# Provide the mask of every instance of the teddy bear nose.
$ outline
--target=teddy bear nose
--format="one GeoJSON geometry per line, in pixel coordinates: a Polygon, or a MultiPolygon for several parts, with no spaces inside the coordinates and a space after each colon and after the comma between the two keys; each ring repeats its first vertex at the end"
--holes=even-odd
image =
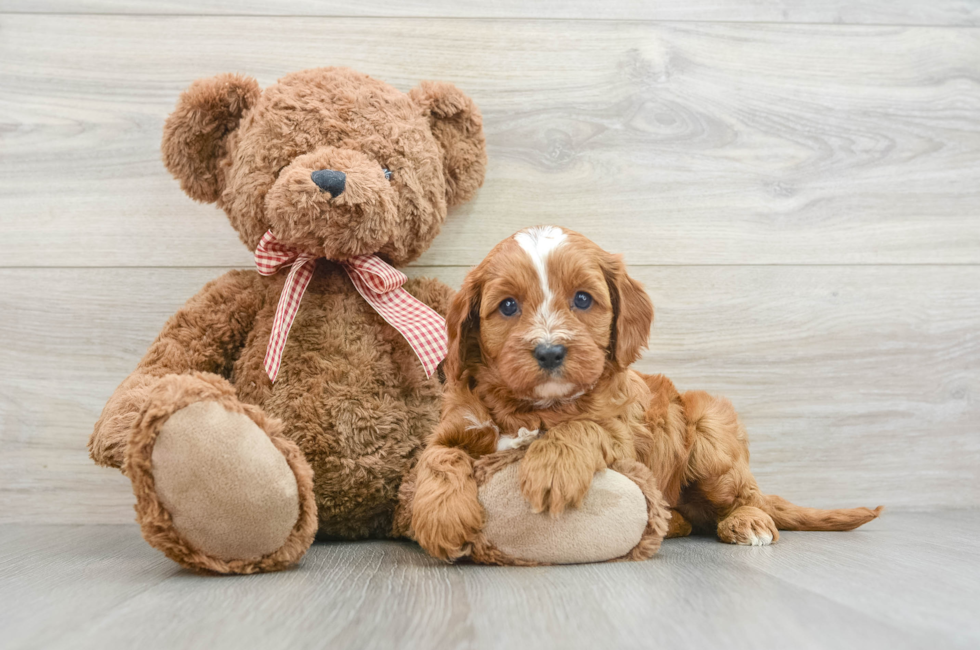
{"type": "Polygon", "coordinates": [[[317,170],[312,172],[311,177],[312,181],[323,191],[331,193],[331,197],[335,197],[339,195],[344,191],[346,183],[346,174],[342,172],[327,169],[317,170]]]}
{"type": "Polygon", "coordinates": [[[554,370],[563,364],[566,354],[566,346],[543,343],[536,346],[533,353],[541,368],[549,371],[554,370]]]}

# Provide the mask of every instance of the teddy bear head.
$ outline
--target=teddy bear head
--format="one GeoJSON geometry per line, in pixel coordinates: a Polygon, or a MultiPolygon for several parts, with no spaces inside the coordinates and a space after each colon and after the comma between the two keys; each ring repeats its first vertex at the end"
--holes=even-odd
{"type": "Polygon", "coordinates": [[[194,82],[183,94],[166,122],[162,146],[164,162],[189,196],[201,202],[214,202],[225,211],[244,242],[253,251],[268,229],[281,243],[317,257],[342,260],[361,254],[377,254],[398,266],[415,260],[433,242],[449,208],[471,198],[484,179],[486,155],[481,115],[472,100],[448,82],[424,82],[406,94],[366,75],[344,68],[317,68],[289,74],[263,92],[253,78],[228,73],[194,82]]]}

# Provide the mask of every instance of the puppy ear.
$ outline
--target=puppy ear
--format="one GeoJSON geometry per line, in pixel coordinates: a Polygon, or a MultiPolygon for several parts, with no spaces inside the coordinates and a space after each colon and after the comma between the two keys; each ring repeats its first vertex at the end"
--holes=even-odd
{"type": "Polygon", "coordinates": [[[630,277],[626,272],[625,264],[620,256],[609,255],[603,266],[612,301],[613,315],[612,333],[609,351],[610,359],[623,370],[639,359],[642,350],[648,348],[648,341],[654,317],[654,311],[652,302],[640,283],[630,277]]]}
{"type": "Polygon", "coordinates": [[[182,189],[194,200],[211,203],[217,200],[222,189],[223,181],[219,172],[219,163],[227,154],[227,136],[237,128],[244,113],[255,104],[261,92],[256,79],[235,74],[222,74],[217,76],[195,81],[180,97],[176,107],[165,122],[162,146],[163,159],[168,170],[180,181],[182,189]]]}
{"type": "Polygon", "coordinates": [[[460,290],[454,296],[447,314],[448,352],[443,366],[448,382],[455,383],[462,381],[465,370],[480,360],[479,325],[479,312],[482,282],[477,269],[473,269],[466,277],[460,290]]]}
{"type": "Polygon", "coordinates": [[[409,95],[429,120],[432,132],[442,149],[444,174],[446,182],[447,203],[450,208],[469,200],[483,183],[487,161],[486,147],[480,111],[472,100],[452,84],[445,82],[425,81],[410,91],[409,95]]]}

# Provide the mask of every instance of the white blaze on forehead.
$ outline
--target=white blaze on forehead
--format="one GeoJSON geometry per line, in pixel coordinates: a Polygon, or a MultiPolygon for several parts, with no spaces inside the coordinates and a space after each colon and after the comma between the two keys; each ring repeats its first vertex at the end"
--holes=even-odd
{"type": "Polygon", "coordinates": [[[541,286],[546,296],[550,297],[550,293],[547,272],[547,260],[551,253],[561,245],[566,238],[565,233],[559,228],[551,226],[536,227],[517,233],[514,237],[517,242],[528,255],[538,274],[541,286]]]}
{"type": "Polygon", "coordinates": [[[543,301],[539,306],[537,314],[540,326],[544,329],[545,338],[549,335],[554,326],[550,304],[553,298],[548,279],[547,261],[551,253],[561,246],[567,237],[565,233],[560,228],[552,226],[541,226],[532,228],[518,233],[513,237],[529,257],[538,275],[543,295],[543,301]]]}

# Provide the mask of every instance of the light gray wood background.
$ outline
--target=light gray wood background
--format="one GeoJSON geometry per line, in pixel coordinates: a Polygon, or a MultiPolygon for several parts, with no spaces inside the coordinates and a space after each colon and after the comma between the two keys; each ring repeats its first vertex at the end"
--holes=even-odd
{"type": "Polygon", "coordinates": [[[642,370],[668,373],[681,388],[702,388],[731,396],[749,428],[755,470],[764,489],[812,505],[879,505],[910,509],[980,506],[980,7],[980,2],[962,0],[846,2],[695,0],[684,2],[393,2],[123,1],[0,0],[0,523],[119,523],[133,520],[127,480],[89,462],[83,445],[107,397],[135,364],[168,316],[208,280],[251,259],[220,211],[191,202],[163,169],[158,150],[162,123],[181,90],[196,78],[226,71],[249,73],[266,86],[289,71],[320,65],[349,65],[407,90],[425,78],[453,81],[473,97],[485,113],[490,162],[486,184],[476,200],[454,212],[436,243],[409,273],[438,276],[453,285],[499,240],[526,225],[554,223],[577,229],[625,257],[655,299],[657,320],[642,370]]]}

